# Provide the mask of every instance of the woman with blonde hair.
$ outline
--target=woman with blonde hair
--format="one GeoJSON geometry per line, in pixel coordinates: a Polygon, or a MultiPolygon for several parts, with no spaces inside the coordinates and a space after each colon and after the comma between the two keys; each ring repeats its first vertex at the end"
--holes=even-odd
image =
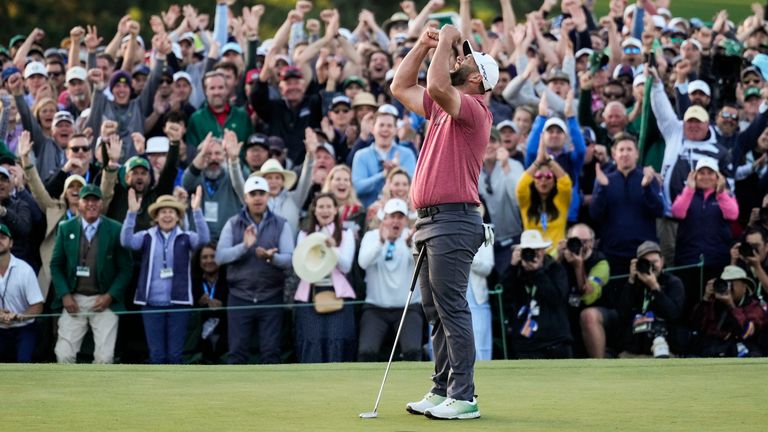
{"type": "Polygon", "coordinates": [[[42,129],[43,133],[48,137],[51,137],[54,116],[59,109],[55,100],[47,97],[37,100],[32,109],[34,117],[37,121],[42,129]]]}
{"type": "Polygon", "coordinates": [[[327,175],[322,188],[322,193],[331,193],[336,199],[338,203],[338,209],[344,229],[352,229],[356,236],[359,237],[359,231],[362,229],[365,218],[365,210],[358,198],[351,181],[351,169],[345,165],[336,165],[327,175]]]}

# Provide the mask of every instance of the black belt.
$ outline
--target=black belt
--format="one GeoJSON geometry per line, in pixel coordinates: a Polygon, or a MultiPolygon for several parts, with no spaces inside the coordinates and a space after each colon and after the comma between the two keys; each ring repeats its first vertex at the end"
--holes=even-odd
{"type": "Polygon", "coordinates": [[[478,207],[477,205],[468,203],[447,203],[424,208],[420,208],[416,210],[419,218],[425,218],[437,214],[441,212],[450,211],[465,211],[470,210],[477,211],[478,207]]]}

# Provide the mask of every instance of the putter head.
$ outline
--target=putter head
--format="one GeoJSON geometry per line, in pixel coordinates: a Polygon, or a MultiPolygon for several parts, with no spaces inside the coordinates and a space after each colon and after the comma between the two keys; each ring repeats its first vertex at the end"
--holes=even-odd
{"type": "Polygon", "coordinates": [[[359,414],[359,417],[363,419],[377,418],[377,412],[373,411],[375,412],[366,412],[359,414]]]}

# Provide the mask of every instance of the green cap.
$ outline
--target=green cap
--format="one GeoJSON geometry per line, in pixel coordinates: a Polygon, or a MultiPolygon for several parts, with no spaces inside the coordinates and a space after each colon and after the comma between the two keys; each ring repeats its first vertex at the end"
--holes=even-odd
{"type": "Polygon", "coordinates": [[[758,87],[748,87],[744,92],[744,98],[745,100],[750,97],[755,96],[761,97],[761,89],[758,87]]]}
{"type": "Polygon", "coordinates": [[[142,167],[148,170],[150,169],[150,165],[148,160],[139,156],[133,156],[126,161],[124,165],[126,172],[130,172],[132,170],[137,167],[142,167]]]}
{"type": "Polygon", "coordinates": [[[490,132],[490,139],[497,141],[497,142],[500,141],[500,134],[499,130],[495,127],[491,127],[490,132]]]}
{"type": "Polygon", "coordinates": [[[0,223],[0,234],[2,234],[10,238],[12,238],[12,235],[10,230],[6,224],[0,223]]]}
{"type": "Polygon", "coordinates": [[[356,75],[352,75],[343,80],[342,85],[342,89],[346,89],[350,84],[355,83],[365,89],[366,87],[366,82],[360,77],[356,75]]]}
{"type": "Polygon", "coordinates": [[[26,36],[25,36],[21,34],[17,34],[10,39],[9,43],[9,47],[13,47],[16,43],[23,42],[26,40],[26,36]]]}
{"type": "Polygon", "coordinates": [[[102,196],[102,193],[100,188],[92,184],[88,184],[83,186],[80,190],[79,195],[80,198],[83,199],[90,196],[94,196],[101,200],[102,196]]]}

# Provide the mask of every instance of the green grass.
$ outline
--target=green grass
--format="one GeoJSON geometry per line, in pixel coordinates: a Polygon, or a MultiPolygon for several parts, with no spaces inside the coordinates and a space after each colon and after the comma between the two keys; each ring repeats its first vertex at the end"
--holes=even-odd
{"type": "MultiPolygon", "coordinates": [[[[752,14],[751,9],[751,4],[756,2],[765,4],[763,2],[756,0],[672,0],[670,9],[673,15],[686,18],[698,17],[704,21],[709,21],[713,20],[716,13],[723,9],[728,10],[730,19],[737,24],[746,17],[752,14]]],[[[599,17],[608,13],[608,9],[609,1],[596,0],[597,5],[595,9],[599,17]]]]}
{"type": "Polygon", "coordinates": [[[394,363],[376,419],[360,420],[358,414],[372,409],[385,364],[284,365],[280,366],[188,366],[0,365],[0,387],[3,431],[99,430],[166,431],[422,431],[564,431],[635,430],[662,431],[721,430],[762,430],[768,420],[765,384],[768,368],[767,360],[603,360],[599,361],[496,361],[477,364],[476,380],[482,419],[457,422],[439,422],[405,413],[405,402],[419,399],[430,386],[431,363],[394,363]]]}

